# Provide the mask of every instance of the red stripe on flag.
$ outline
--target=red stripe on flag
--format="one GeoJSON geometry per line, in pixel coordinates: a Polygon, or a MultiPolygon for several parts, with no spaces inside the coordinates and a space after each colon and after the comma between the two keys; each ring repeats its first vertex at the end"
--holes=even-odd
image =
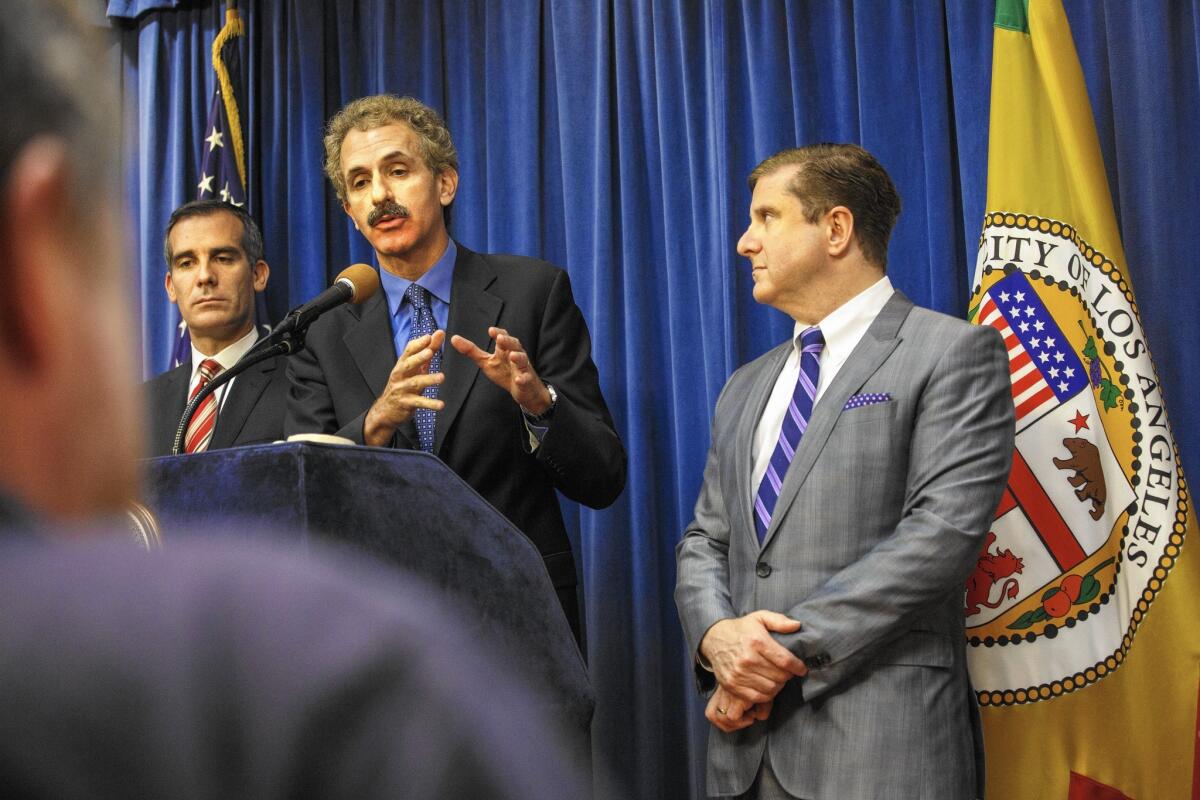
{"type": "Polygon", "coordinates": [[[1032,363],[1032,360],[1026,351],[1022,350],[1019,354],[1010,359],[1010,375],[1018,371],[1028,365],[1032,363]]]}
{"type": "Polygon", "coordinates": [[[1006,488],[1003,493],[999,504],[993,518],[996,520],[1016,507],[1017,503],[1010,490],[1006,488]]]}
{"type": "Polygon", "coordinates": [[[1031,388],[1042,379],[1041,373],[1035,369],[1031,369],[1012,383],[1012,390],[1014,398],[1031,388]]]}
{"type": "MultiPolygon", "coordinates": [[[[1019,420],[1054,396],[1053,391],[1047,386],[1041,391],[1032,396],[1016,408],[1016,419],[1019,420]]],[[[1017,393],[1014,391],[1014,398],[1017,393]]]]}
{"type": "Polygon", "coordinates": [[[1086,555],[1049,497],[1044,491],[1019,451],[1014,451],[1012,469],[1009,485],[1017,502],[1031,522],[1035,531],[1061,569],[1066,572],[1084,561],[1086,555]]]}
{"type": "Polygon", "coordinates": [[[1067,800],[1133,800],[1129,796],[1114,787],[1099,782],[1091,778],[1072,771],[1070,777],[1067,800]]]}

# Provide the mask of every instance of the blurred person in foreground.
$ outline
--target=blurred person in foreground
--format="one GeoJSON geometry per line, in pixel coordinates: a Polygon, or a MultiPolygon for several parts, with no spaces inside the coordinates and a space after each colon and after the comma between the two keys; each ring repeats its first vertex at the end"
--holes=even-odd
{"type": "Polygon", "coordinates": [[[111,159],[95,156],[116,152],[112,89],[97,80],[102,48],[72,5],[60,0],[10,0],[0,23],[0,227],[0,566],[0,793],[7,797],[310,797],[561,798],[581,795],[575,772],[528,710],[534,703],[472,643],[457,641],[440,602],[383,566],[346,553],[210,539],[171,543],[162,552],[146,553],[107,533],[101,517],[119,514],[135,491],[141,440],[130,322],[111,159]]]}

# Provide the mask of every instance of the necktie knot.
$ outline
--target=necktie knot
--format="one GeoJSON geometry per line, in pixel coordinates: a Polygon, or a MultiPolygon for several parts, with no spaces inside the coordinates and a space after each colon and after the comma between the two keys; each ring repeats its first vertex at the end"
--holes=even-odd
{"type": "Polygon", "coordinates": [[[819,355],[823,350],[825,343],[824,337],[819,327],[813,327],[805,329],[800,335],[800,348],[802,353],[813,353],[819,355]]]}
{"type": "Polygon", "coordinates": [[[202,384],[209,382],[218,374],[223,371],[222,365],[214,359],[205,359],[200,363],[199,370],[202,384]]]}
{"type": "Polygon", "coordinates": [[[415,312],[422,311],[430,306],[430,294],[428,290],[414,282],[406,289],[405,294],[413,308],[415,312]]]}

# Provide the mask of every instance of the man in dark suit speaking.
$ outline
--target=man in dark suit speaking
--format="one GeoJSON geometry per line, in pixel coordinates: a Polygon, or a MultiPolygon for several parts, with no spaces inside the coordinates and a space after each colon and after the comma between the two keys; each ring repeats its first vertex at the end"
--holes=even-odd
{"type": "Polygon", "coordinates": [[[336,433],[363,444],[433,452],[530,537],[541,553],[568,619],[578,639],[575,565],[554,490],[596,509],[611,504],[624,488],[626,457],[600,390],[587,328],[564,271],[546,262],[524,257],[474,253],[448,237],[445,216],[458,187],[457,152],[438,113],[412,98],[381,95],[353,101],[330,120],[325,141],[325,170],[347,214],[376,251],[384,290],[360,306],[342,306],[315,323],[307,335],[307,349],[288,362],[292,385],[285,428],[288,434],[311,432],[336,433]]]}
{"type": "MultiPolygon", "coordinates": [[[[192,359],[146,383],[149,455],[170,455],[180,418],[190,398],[221,372],[232,366],[257,342],[259,335],[255,322],[255,294],[266,289],[270,268],[264,259],[262,234],[253,219],[243,209],[218,200],[203,200],[186,203],[171,214],[164,245],[167,267],[165,287],[170,300],[177,305],[191,336],[192,359]]],[[[287,389],[286,371],[275,357],[255,365],[218,390],[199,406],[184,436],[181,452],[189,453],[248,444],[271,442],[282,438],[287,389]]]]}

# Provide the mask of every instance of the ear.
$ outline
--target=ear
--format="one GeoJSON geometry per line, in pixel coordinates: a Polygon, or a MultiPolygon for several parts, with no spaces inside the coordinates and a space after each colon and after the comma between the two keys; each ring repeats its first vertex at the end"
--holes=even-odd
{"type": "Polygon", "coordinates": [[[353,215],[351,211],[351,206],[348,201],[343,201],[343,209],[346,214],[350,218],[356,229],[361,233],[364,233],[359,226],[353,215]]]}
{"type": "Polygon", "coordinates": [[[439,201],[443,207],[449,206],[455,198],[458,184],[459,177],[456,169],[452,167],[446,167],[439,173],[437,177],[439,185],[439,201]]]}
{"type": "Polygon", "coordinates": [[[268,282],[270,269],[268,263],[264,260],[260,259],[254,264],[252,269],[253,283],[253,288],[255,292],[261,292],[265,290],[268,282]]]}
{"type": "Polygon", "coordinates": [[[0,283],[7,288],[0,292],[0,360],[16,371],[10,377],[39,378],[59,355],[55,349],[70,345],[72,328],[81,309],[56,302],[63,280],[82,280],[86,273],[74,262],[80,258],[68,242],[78,242],[78,237],[65,237],[63,232],[76,223],[69,209],[71,172],[65,143],[56,136],[41,136],[29,142],[14,159],[0,198],[0,283]]]}
{"type": "Polygon", "coordinates": [[[177,304],[178,299],[172,278],[172,272],[169,268],[165,273],[164,284],[165,290],[171,302],[177,304]]]}
{"type": "Polygon", "coordinates": [[[825,216],[825,227],[828,245],[826,250],[830,256],[835,258],[843,256],[849,251],[853,242],[854,232],[854,220],[852,212],[846,206],[835,206],[825,216]]]}

